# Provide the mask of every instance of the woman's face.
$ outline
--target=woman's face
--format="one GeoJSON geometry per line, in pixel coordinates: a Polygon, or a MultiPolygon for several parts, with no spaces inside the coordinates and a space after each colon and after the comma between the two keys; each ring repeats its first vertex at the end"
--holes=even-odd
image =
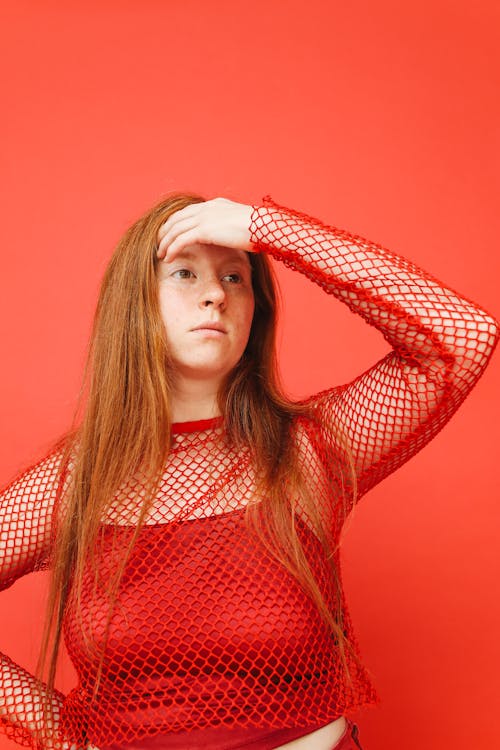
{"type": "Polygon", "coordinates": [[[225,247],[202,244],[188,245],[173,261],[159,263],[157,270],[161,313],[165,326],[168,347],[177,375],[190,380],[220,381],[237,364],[247,345],[255,306],[250,263],[246,252],[225,247]]]}

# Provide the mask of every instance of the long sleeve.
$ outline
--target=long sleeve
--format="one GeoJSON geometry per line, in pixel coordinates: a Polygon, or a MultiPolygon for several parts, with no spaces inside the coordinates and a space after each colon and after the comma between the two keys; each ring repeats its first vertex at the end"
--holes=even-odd
{"type": "Polygon", "coordinates": [[[439,432],[471,391],[484,371],[499,339],[499,322],[475,303],[448,287],[407,259],[359,236],[326,224],[301,212],[279,205],[269,196],[264,196],[261,206],[253,206],[250,228],[251,241],[256,251],[266,253],[315,282],[380,331],[393,350],[350,383],[334,387],[311,398],[310,402],[326,432],[333,434],[338,427],[347,438],[356,469],[358,499],[414,455],[439,432]]]}
{"type": "MultiPolygon", "coordinates": [[[[51,518],[56,496],[56,483],[60,452],[55,448],[49,455],[14,479],[0,494],[0,590],[9,587],[20,577],[30,572],[45,569],[49,563],[52,538],[51,518]]],[[[56,737],[56,733],[42,726],[39,695],[44,692],[44,686],[35,677],[4,654],[0,654],[0,731],[19,743],[27,746],[49,748],[62,747],[56,737]]],[[[55,709],[54,714],[55,720],[64,696],[56,690],[52,697],[55,709]]]]}

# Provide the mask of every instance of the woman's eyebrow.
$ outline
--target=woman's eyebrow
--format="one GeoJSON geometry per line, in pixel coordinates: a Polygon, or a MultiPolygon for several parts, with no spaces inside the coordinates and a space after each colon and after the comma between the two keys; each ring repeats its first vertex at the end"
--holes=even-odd
{"type": "Polygon", "coordinates": [[[185,249],[178,253],[172,262],[173,262],[178,259],[187,260],[194,260],[196,259],[196,255],[197,254],[192,251],[188,250],[185,249]]]}
{"type": "Polygon", "coordinates": [[[181,263],[188,261],[194,262],[196,259],[196,253],[192,251],[188,250],[184,250],[177,254],[173,260],[166,258],[159,262],[158,267],[161,273],[166,273],[170,269],[172,265],[177,263],[181,263]]]}
{"type": "MultiPolygon", "coordinates": [[[[236,265],[242,268],[251,268],[251,264],[247,254],[243,255],[236,254],[230,256],[224,255],[216,258],[216,262],[220,265],[224,266],[228,265],[236,265]]],[[[168,267],[171,263],[189,261],[195,262],[199,257],[196,252],[188,249],[184,249],[178,253],[172,261],[164,260],[159,265],[163,268],[168,267]]],[[[214,249],[214,253],[216,253],[217,249],[214,249]]]]}
{"type": "Polygon", "coordinates": [[[235,263],[243,267],[250,267],[250,262],[246,257],[236,256],[234,257],[228,258],[223,261],[223,262],[231,264],[235,263]]]}

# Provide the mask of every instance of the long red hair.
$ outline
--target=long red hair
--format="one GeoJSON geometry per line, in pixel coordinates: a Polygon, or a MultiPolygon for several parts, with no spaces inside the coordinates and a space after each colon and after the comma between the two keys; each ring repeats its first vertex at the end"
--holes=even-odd
{"type": "MultiPolygon", "coordinates": [[[[46,683],[50,694],[53,688],[64,617],[70,594],[80,606],[84,565],[90,560],[97,584],[96,542],[100,524],[122,485],[139,473],[144,491],[134,534],[112,581],[107,582],[110,595],[109,625],[118,587],[128,556],[156,492],[170,446],[171,424],[170,400],[172,371],[158,299],[156,269],[159,262],[156,255],[158,229],[174,211],[205,199],[197,194],[173,193],[152,208],[127,230],[115,251],[104,274],[93,325],[80,400],[71,430],[63,437],[57,515],[57,535],[52,558],[50,586],[38,670],[40,677],[48,664],[46,683]]],[[[340,582],[334,560],[336,546],[301,467],[291,425],[298,416],[308,417],[308,408],[285,397],[276,360],[277,286],[271,263],[263,253],[250,253],[255,301],[255,309],[249,341],[240,362],[227,377],[218,395],[228,441],[251,446],[259,491],[265,502],[248,504],[244,521],[253,527],[270,553],[297,578],[334,634],[348,680],[347,649],[358,663],[359,659],[344,634],[340,582]],[[337,593],[335,606],[328,605],[312,572],[296,530],[294,509],[283,489],[286,485],[299,495],[329,561],[337,593]]],[[[346,516],[353,503],[355,476],[346,447],[342,470],[351,495],[342,505],[346,516]]],[[[97,695],[100,670],[94,689],[97,695]]]]}

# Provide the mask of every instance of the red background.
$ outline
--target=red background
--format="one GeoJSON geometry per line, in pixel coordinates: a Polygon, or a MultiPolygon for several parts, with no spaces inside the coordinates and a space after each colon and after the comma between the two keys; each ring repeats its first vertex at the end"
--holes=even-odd
{"type": "MultiPolygon", "coordinates": [[[[277,201],[364,236],[406,256],[498,316],[499,148],[500,8],[496,0],[424,0],[410,4],[394,0],[239,2],[235,0],[22,2],[2,3],[1,63],[4,76],[1,133],[4,192],[1,231],[0,334],[3,350],[0,397],[1,483],[43,452],[68,423],[74,407],[98,284],[114,245],[131,221],[171,189],[188,189],[254,204],[267,192],[277,201]]],[[[382,698],[382,705],[357,714],[363,746],[372,750],[488,749],[497,743],[500,610],[497,579],[500,568],[498,481],[494,468],[499,444],[498,355],[450,424],[421,453],[362,500],[344,542],[344,583],[362,650],[382,698]]],[[[303,395],[353,378],[389,350],[383,336],[304,278],[280,267],[285,303],[281,352],[285,380],[292,395],[303,395]]],[[[38,642],[44,574],[27,576],[0,596],[1,649],[29,668],[33,667],[38,642]]],[[[60,684],[65,690],[73,681],[67,664],[60,684]]],[[[15,746],[1,738],[0,749],[15,746]]]]}

